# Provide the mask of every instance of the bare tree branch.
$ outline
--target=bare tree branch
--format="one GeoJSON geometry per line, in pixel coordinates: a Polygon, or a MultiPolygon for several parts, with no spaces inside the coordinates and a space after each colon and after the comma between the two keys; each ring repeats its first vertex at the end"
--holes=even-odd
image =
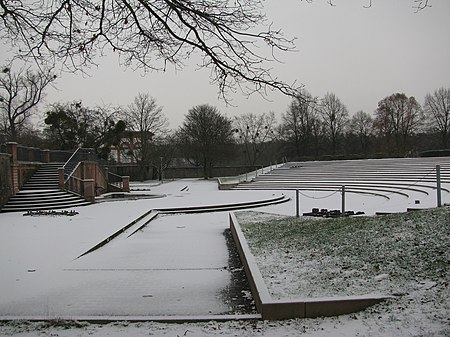
{"type": "Polygon", "coordinates": [[[43,97],[46,87],[52,83],[56,78],[49,69],[44,72],[34,72],[29,69],[21,69],[16,72],[12,72],[10,68],[5,68],[0,75],[0,113],[2,120],[4,130],[11,140],[16,140],[21,127],[31,116],[34,108],[37,106],[43,97]]]}
{"type": "Polygon", "coordinates": [[[245,155],[248,165],[252,166],[256,164],[263,155],[268,146],[276,137],[274,131],[276,128],[276,119],[273,112],[259,114],[249,113],[243,114],[234,118],[234,135],[237,142],[239,144],[244,148],[245,155]]]}
{"type": "Polygon", "coordinates": [[[195,53],[201,55],[200,67],[210,68],[212,81],[218,85],[221,96],[227,100],[227,94],[239,88],[248,95],[270,89],[279,91],[287,95],[298,94],[297,88],[278,79],[270,73],[270,63],[275,61],[273,50],[287,52],[294,49],[293,39],[285,38],[281,30],[274,29],[263,14],[263,0],[204,0],[190,1],[168,0],[66,0],[62,1],[40,0],[15,1],[11,0],[0,0],[0,37],[9,42],[16,49],[17,57],[34,60],[39,63],[62,62],[69,71],[82,71],[86,67],[96,64],[98,56],[111,52],[118,53],[124,65],[146,70],[166,70],[168,63],[183,69],[185,61],[195,53]]]}
{"type": "MultiPolygon", "coordinates": [[[[433,7],[429,4],[429,0],[412,0],[413,2],[413,9],[414,7],[416,13],[428,7],[433,7]]],[[[364,0],[362,1],[367,1],[367,5],[363,5],[364,8],[371,8],[372,6],[372,0],[364,0]]],[[[330,6],[334,7],[336,6],[333,0],[326,0],[326,1],[330,6]]],[[[311,3],[315,0],[299,0],[302,1],[306,1],[307,3],[311,3]]]]}
{"type": "Polygon", "coordinates": [[[433,7],[429,4],[429,0],[414,0],[414,4],[413,7],[416,11],[416,13],[428,7],[433,7]]]}
{"type": "Polygon", "coordinates": [[[368,0],[368,4],[367,5],[363,5],[364,8],[371,8],[372,6],[372,0],[368,0]]]}

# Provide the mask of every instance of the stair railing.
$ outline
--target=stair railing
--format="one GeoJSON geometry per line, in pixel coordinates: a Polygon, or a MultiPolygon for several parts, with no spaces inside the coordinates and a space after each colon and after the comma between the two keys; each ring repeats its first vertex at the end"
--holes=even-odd
{"type": "Polygon", "coordinates": [[[79,147],[65,163],[63,166],[64,172],[64,180],[67,181],[73,173],[75,170],[78,164],[82,161],[89,161],[91,160],[96,161],[97,159],[94,150],[90,148],[83,148],[79,147]]]}
{"type": "Polygon", "coordinates": [[[65,163],[62,168],[60,174],[60,185],[66,190],[74,193],[79,195],[83,197],[87,200],[93,202],[95,195],[94,189],[95,183],[94,179],[82,179],[74,175],[80,165],[82,161],[95,161],[96,159],[95,153],[93,149],[79,147],[70,157],[65,163]]]}
{"type": "Polygon", "coordinates": [[[123,177],[110,172],[101,166],[100,162],[93,149],[88,149],[79,147],[72,155],[63,166],[60,173],[60,186],[65,189],[80,195],[90,201],[94,201],[96,195],[106,192],[113,191],[124,191],[129,192],[129,177],[127,176],[123,177]],[[94,176],[88,179],[81,179],[76,173],[82,162],[88,162],[88,161],[98,163],[97,167],[95,170],[94,176]]]}
{"type": "Polygon", "coordinates": [[[108,172],[108,188],[114,189],[119,191],[123,191],[123,177],[114,173],[110,172],[108,172]]]}
{"type": "Polygon", "coordinates": [[[83,197],[85,197],[85,185],[84,180],[74,176],[75,175],[70,175],[66,181],[65,182],[64,186],[66,190],[70,191],[79,195],[83,197]]]}

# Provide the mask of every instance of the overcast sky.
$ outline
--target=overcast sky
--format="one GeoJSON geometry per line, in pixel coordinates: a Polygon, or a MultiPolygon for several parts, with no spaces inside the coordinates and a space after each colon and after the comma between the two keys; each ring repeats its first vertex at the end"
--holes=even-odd
{"type": "MultiPolygon", "coordinates": [[[[274,76],[290,83],[294,81],[303,85],[314,96],[322,97],[328,92],[334,92],[347,107],[351,115],[362,109],[370,114],[376,109],[378,101],[396,92],[402,92],[409,96],[414,96],[421,104],[426,94],[442,87],[450,87],[450,0],[430,0],[432,7],[416,13],[413,7],[413,0],[373,0],[370,10],[363,7],[369,1],[361,0],[334,0],[335,7],[328,5],[326,0],[315,0],[312,4],[298,0],[266,0],[266,13],[276,26],[283,29],[286,36],[296,37],[296,52],[279,56],[283,63],[274,64],[274,76]]],[[[117,58],[102,58],[99,68],[89,69],[90,77],[65,73],[57,81],[58,90],[52,89],[47,90],[46,103],[81,100],[85,106],[92,107],[103,104],[127,106],[139,92],[148,93],[155,98],[170,121],[170,128],[178,127],[189,109],[196,105],[207,103],[218,107],[220,111],[230,117],[243,113],[260,113],[274,111],[278,118],[285,112],[291,99],[275,92],[268,95],[269,101],[255,95],[248,99],[239,93],[230,96],[234,107],[227,106],[218,98],[217,87],[211,84],[208,70],[196,70],[195,64],[178,72],[170,69],[164,73],[151,73],[146,75],[119,67],[117,58]]]]}

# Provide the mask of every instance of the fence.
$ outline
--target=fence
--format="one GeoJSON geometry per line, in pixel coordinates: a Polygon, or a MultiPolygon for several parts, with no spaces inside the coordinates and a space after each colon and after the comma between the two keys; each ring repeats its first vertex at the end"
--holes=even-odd
{"type": "Polygon", "coordinates": [[[11,151],[12,145],[15,145],[16,157],[15,159],[20,162],[35,162],[40,163],[61,162],[65,162],[69,159],[73,152],[69,150],[51,150],[45,149],[43,150],[39,148],[23,146],[19,144],[15,143],[4,143],[0,145],[0,153],[8,153],[12,155],[11,151]]]}

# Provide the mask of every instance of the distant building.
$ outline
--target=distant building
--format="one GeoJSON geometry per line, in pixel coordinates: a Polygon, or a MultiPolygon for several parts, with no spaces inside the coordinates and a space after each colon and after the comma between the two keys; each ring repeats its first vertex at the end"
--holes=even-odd
{"type": "Polygon", "coordinates": [[[119,146],[112,146],[110,155],[110,159],[118,163],[131,164],[135,164],[141,150],[141,141],[142,137],[146,137],[151,143],[153,138],[154,134],[148,131],[126,131],[124,136],[121,140],[119,146]]]}

